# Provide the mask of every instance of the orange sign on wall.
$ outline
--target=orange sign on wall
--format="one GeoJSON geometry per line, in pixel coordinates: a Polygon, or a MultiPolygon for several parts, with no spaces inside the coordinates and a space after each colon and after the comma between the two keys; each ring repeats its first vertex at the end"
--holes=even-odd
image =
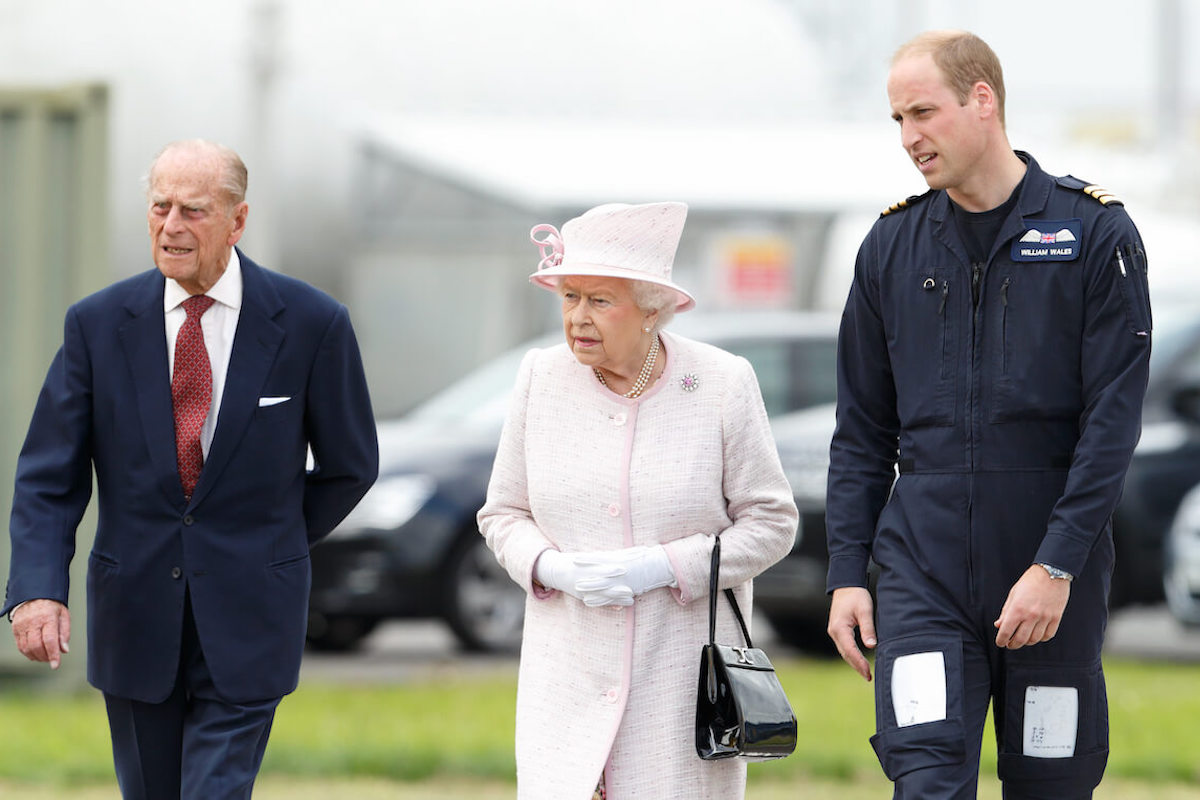
{"type": "Polygon", "coordinates": [[[730,305],[761,307],[783,307],[790,303],[792,291],[793,250],[789,242],[780,235],[734,235],[723,239],[717,245],[718,267],[722,285],[730,305]]]}

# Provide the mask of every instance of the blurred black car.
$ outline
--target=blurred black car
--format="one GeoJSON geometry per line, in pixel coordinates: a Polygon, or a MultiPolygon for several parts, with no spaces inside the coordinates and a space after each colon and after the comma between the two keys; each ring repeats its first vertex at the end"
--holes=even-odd
{"type": "MultiPolygon", "coordinates": [[[[557,333],[498,357],[426,402],[404,418],[379,424],[381,460],[380,479],[359,505],[327,539],[314,548],[308,639],[313,648],[335,650],[351,649],[382,620],[396,618],[443,618],[466,649],[504,651],[519,647],[525,594],[499,566],[476,529],[476,513],[483,503],[509,395],[523,354],[532,346],[547,346],[563,340],[557,333]]],[[[774,419],[795,410],[832,402],[835,394],[836,318],[792,312],[680,314],[670,329],[746,357],[754,366],[768,413],[774,419]]],[[[819,547],[820,595],[823,599],[824,549],[823,514],[809,510],[797,553],[819,547]]],[[[776,617],[791,620],[791,610],[784,608],[776,617]]]]}
{"type": "Polygon", "coordinates": [[[1144,404],[1142,433],[1127,474],[1123,496],[1114,516],[1116,558],[1111,601],[1111,607],[1163,601],[1164,547],[1170,526],[1186,493],[1200,481],[1200,342],[1200,315],[1194,307],[1156,309],[1149,384],[1144,404]]]}
{"type": "Polygon", "coordinates": [[[828,561],[825,522],[825,500],[830,444],[835,426],[836,404],[827,403],[773,418],[772,428],[784,472],[789,481],[800,516],[795,543],[788,556],[754,579],[754,605],[768,620],[777,637],[788,644],[815,654],[836,652],[826,632],[830,599],[825,590],[828,561]]]}

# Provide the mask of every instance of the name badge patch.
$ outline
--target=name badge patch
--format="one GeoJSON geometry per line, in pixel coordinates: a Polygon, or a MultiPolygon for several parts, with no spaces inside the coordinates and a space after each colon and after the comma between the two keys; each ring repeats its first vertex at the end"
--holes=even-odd
{"type": "Polygon", "coordinates": [[[1043,261],[1071,261],[1078,257],[1081,245],[1082,231],[1082,223],[1080,219],[1068,220],[1025,220],[1026,231],[1012,244],[1012,260],[1020,262],[1043,261]]]}

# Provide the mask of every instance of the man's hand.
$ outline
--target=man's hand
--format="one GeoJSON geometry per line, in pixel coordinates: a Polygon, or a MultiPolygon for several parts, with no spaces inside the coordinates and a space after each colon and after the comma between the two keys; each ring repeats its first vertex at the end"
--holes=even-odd
{"type": "Polygon", "coordinates": [[[58,669],[61,659],[61,654],[69,652],[70,626],[70,615],[66,606],[56,601],[47,599],[35,599],[22,604],[12,612],[12,627],[15,640],[19,651],[30,660],[49,663],[52,669],[58,669]]]}
{"type": "Polygon", "coordinates": [[[876,637],[873,620],[873,604],[869,590],[859,587],[843,587],[833,591],[827,632],[836,645],[841,657],[867,681],[872,679],[870,665],[855,641],[855,629],[859,628],[864,644],[869,648],[876,647],[876,637]]]}
{"type": "Polygon", "coordinates": [[[1001,648],[1015,649],[1047,641],[1055,637],[1069,598],[1071,585],[1070,581],[1052,579],[1042,566],[1035,564],[1028,569],[1011,589],[999,617],[993,624],[998,630],[996,645],[1001,648]]]}

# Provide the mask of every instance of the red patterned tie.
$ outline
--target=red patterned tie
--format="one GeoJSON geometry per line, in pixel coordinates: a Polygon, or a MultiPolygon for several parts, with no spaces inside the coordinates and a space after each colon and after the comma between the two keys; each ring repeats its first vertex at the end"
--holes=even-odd
{"type": "Polygon", "coordinates": [[[176,340],[172,385],[178,470],[185,496],[190,500],[203,466],[203,455],[200,440],[201,430],[210,407],[212,392],[212,373],[200,323],[201,317],[215,301],[203,294],[189,297],[182,305],[187,316],[176,340]]]}

